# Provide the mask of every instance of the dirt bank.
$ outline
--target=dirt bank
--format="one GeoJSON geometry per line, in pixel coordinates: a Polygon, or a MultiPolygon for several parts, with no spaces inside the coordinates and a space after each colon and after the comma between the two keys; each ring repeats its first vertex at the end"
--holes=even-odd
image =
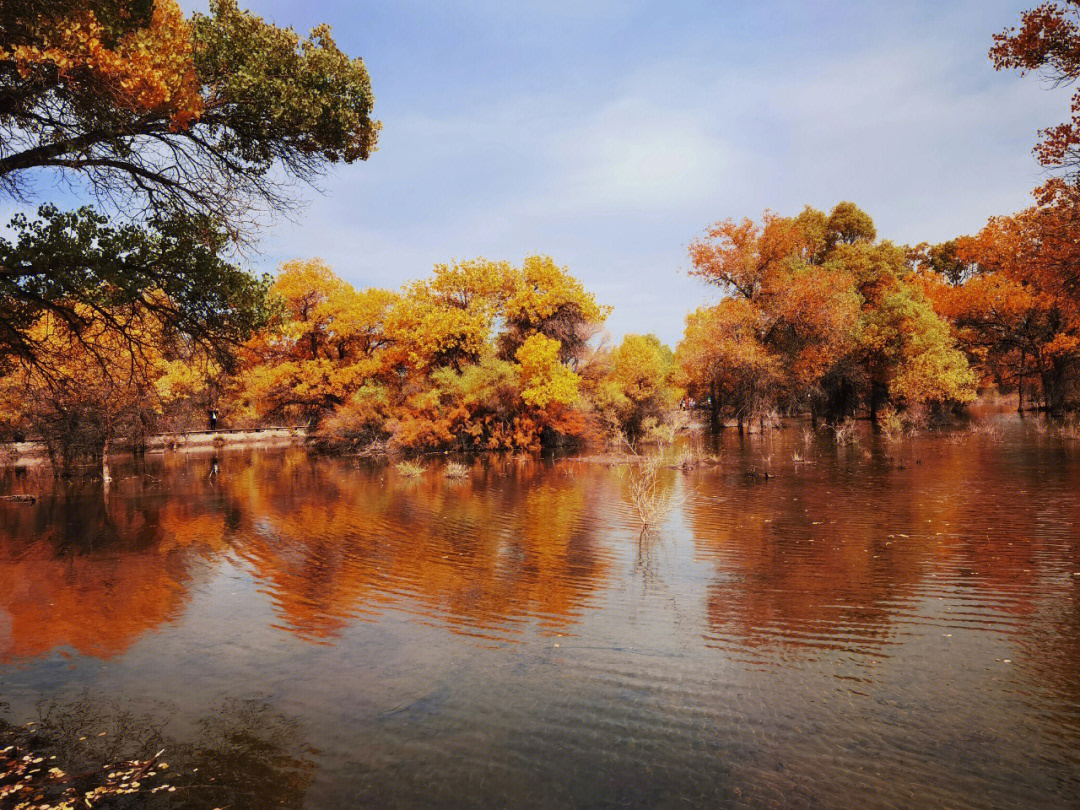
{"type": "MultiPolygon", "coordinates": [[[[198,431],[159,434],[150,438],[147,445],[147,453],[160,453],[174,451],[212,451],[233,448],[256,446],[282,446],[303,444],[308,436],[304,428],[270,427],[261,429],[235,430],[198,431]]],[[[0,464],[29,464],[49,461],[44,442],[19,442],[15,443],[0,444],[0,464]]],[[[129,452],[131,448],[122,448],[117,452],[129,452]]]]}

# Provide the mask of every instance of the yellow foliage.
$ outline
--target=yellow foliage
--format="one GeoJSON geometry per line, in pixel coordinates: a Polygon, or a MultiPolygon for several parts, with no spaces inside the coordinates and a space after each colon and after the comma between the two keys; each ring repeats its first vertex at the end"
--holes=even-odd
{"type": "Polygon", "coordinates": [[[464,364],[477,362],[489,350],[495,320],[501,313],[512,268],[507,262],[494,262],[478,258],[470,261],[435,266],[433,278],[416,282],[408,286],[391,316],[392,331],[401,341],[401,360],[416,370],[423,371],[448,365],[460,370],[464,364]]]}
{"type": "Polygon", "coordinates": [[[160,112],[168,114],[172,128],[183,130],[201,115],[203,104],[192,58],[192,46],[189,26],[175,0],[156,0],[150,24],[125,34],[113,47],[106,45],[107,33],[92,11],[85,10],[67,19],[40,19],[41,43],[36,45],[20,45],[11,55],[24,79],[32,65],[52,65],[64,80],[91,84],[110,97],[117,106],[139,112],[160,112]]]}
{"type": "Polygon", "coordinates": [[[543,408],[553,405],[570,405],[577,400],[580,377],[559,361],[561,342],[539,334],[532,334],[516,352],[521,383],[521,398],[528,405],[543,408]]]}
{"type": "Polygon", "coordinates": [[[386,319],[399,298],[392,292],[376,289],[358,291],[339,277],[320,258],[284,263],[270,292],[281,300],[285,317],[276,329],[255,338],[249,345],[249,370],[244,376],[243,395],[258,416],[296,411],[316,420],[327,409],[344,404],[363,384],[387,376],[391,360],[386,351],[391,342],[386,319]]]}

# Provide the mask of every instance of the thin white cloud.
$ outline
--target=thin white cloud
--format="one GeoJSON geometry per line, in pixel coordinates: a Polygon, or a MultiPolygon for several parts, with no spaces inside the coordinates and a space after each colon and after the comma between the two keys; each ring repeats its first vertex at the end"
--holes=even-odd
{"type": "Polygon", "coordinates": [[[637,96],[615,100],[579,123],[572,122],[554,134],[546,152],[551,170],[547,189],[538,197],[523,206],[539,215],[601,215],[627,212],[651,213],[685,209],[687,205],[702,200],[715,190],[731,160],[731,148],[707,131],[697,115],[687,111],[665,109],[652,100],[637,96]]]}

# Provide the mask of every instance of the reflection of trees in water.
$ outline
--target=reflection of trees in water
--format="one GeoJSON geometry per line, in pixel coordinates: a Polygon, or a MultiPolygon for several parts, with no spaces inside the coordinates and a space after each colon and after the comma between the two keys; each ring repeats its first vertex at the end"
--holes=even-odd
{"type": "MultiPolygon", "coordinates": [[[[298,723],[259,700],[227,700],[199,719],[193,739],[175,739],[168,732],[169,706],[159,704],[150,714],[139,714],[116,705],[105,705],[86,696],[73,702],[39,702],[37,722],[31,726],[15,726],[0,719],[0,748],[13,744],[40,757],[74,777],[80,793],[105,782],[110,766],[125,760],[145,759],[164,749],[161,759],[168,768],[155,767],[156,778],[146,779],[146,788],[133,796],[116,796],[94,807],[246,808],[287,807],[299,808],[314,777],[315,765],[298,723]],[[176,788],[173,792],[151,793],[149,788],[163,783],[176,788]]],[[[54,787],[57,796],[64,785],[54,787]]]]}
{"type": "Polygon", "coordinates": [[[110,502],[75,489],[43,498],[36,506],[5,510],[0,535],[0,608],[6,616],[7,633],[0,636],[0,660],[42,654],[65,644],[83,653],[107,658],[124,652],[138,636],[180,615],[187,601],[190,551],[224,547],[223,516],[180,494],[164,498],[155,484],[141,480],[118,482],[110,502]]]}
{"type": "Polygon", "coordinates": [[[334,636],[359,610],[395,605],[426,613],[467,632],[479,632],[519,617],[532,616],[559,626],[576,617],[608,567],[595,539],[595,471],[581,464],[573,475],[561,474],[534,460],[499,459],[488,465],[478,464],[468,479],[451,484],[435,473],[402,487],[386,473],[367,475],[334,463],[302,468],[249,469],[244,480],[232,480],[232,490],[252,521],[236,549],[268,585],[273,599],[290,626],[313,638],[334,636]]]}
{"type": "MultiPolygon", "coordinates": [[[[797,467],[764,485],[738,484],[730,480],[707,482],[685,510],[700,556],[716,561],[717,575],[708,592],[707,617],[712,634],[749,646],[773,644],[794,648],[837,647],[889,641],[896,632],[895,618],[932,593],[966,600],[979,595],[986,610],[1020,622],[1031,616],[1057,564],[1078,550],[1074,541],[1071,552],[1061,546],[1061,538],[1034,538],[1051,510],[1062,525],[1080,525],[1080,504],[1075,497],[1035,500],[1013,497],[1016,492],[1067,493],[1070,481],[1049,479],[1031,448],[1010,451],[998,445],[956,445],[932,438],[904,451],[925,460],[916,470],[896,471],[877,456],[856,466],[842,448],[814,453],[815,467],[797,467]]],[[[775,454],[790,456],[790,448],[778,443],[775,454]]],[[[1054,477],[1070,474],[1056,467],[1054,477]]]]}
{"type": "Polygon", "coordinates": [[[40,655],[62,646],[103,658],[122,654],[142,635],[182,616],[198,560],[232,550],[249,563],[253,574],[264,582],[287,627],[309,638],[331,638],[359,612],[392,604],[424,612],[469,633],[527,616],[558,626],[574,620],[607,570],[607,558],[594,539],[599,469],[577,464],[568,475],[532,459],[497,459],[475,465],[468,480],[451,483],[434,473],[409,487],[398,486],[383,469],[359,470],[343,461],[315,460],[300,451],[273,455],[267,464],[231,456],[221,461],[216,475],[208,475],[208,457],[166,457],[159,466],[119,468],[107,503],[93,486],[83,489],[60,482],[35,505],[0,505],[0,661],[40,655]]]}

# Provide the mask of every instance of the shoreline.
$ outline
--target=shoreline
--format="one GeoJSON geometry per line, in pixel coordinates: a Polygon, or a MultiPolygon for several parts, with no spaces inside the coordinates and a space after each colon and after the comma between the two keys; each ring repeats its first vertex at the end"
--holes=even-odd
{"type": "MultiPolygon", "coordinates": [[[[161,454],[172,451],[189,451],[204,452],[256,446],[276,447],[305,444],[308,438],[307,429],[300,427],[269,427],[265,428],[206,430],[157,434],[149,438],[146,447],[146,454],[161,454]]],[[[48,454],[45,441],[29,441],[0,444],[0,466],[22,466],[30,464],[48,463],[48,454]]],[[[112,455],[120,455],[131,451],[130,447],[121,445],[112,455]]]]}

